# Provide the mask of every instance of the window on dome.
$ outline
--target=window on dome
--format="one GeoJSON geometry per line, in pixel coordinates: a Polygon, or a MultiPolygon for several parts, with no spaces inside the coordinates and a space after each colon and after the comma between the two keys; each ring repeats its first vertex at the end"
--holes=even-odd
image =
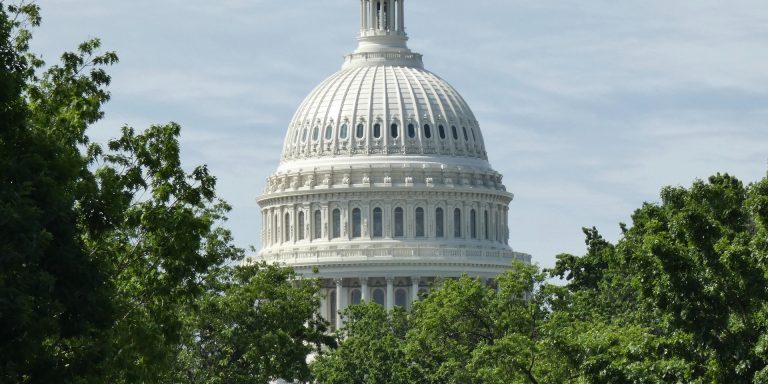
{"type": "Polygon", "coordinates": [[[342,140],[347,138],[348,132],[348,128],[347,124],[343,124],[340,128],[339,138],[342,139],[342,140]]]}
{"type": "Polygon", "coordinates": [[[318,139],[319,135],[319,129],[318,127],[314,127],[312,133],[312,140],[315,141],[318,139]]]}
{"type": "Polygon", "coordinates": [[[313,239],[320,239],[322,236],[322,215],[320,210],[315,210],[314,212],[313,227],[313,239]]]}
{"type": "Polygon", "coordinates": [[[303,211],[298,212],[298,229],[297,227],[298,240],[304,240],[305,236],[304,225],[305,227],[305,216],[303,211]]]}
{"type": "Polygon", "coordinates": [[[352,237],[355,238],[360,238],[362,233],[361,228],[361,211],[359,208],[355,208],[352,212],[352,237]]]}
{"type": "Polygon", "coordinates": [[[477,140],[475,135],[475,131],[474,128],[471,128],[471,132],[473,139],[474,142],[478,141],[477,140]]]}
{"type": "Polygon", "coordinates": [[[424,209],[420,207],[415,209],[415,237],[425,237],[424,222],[424,209]]]}
{"type": "Polygon", "coordinates": [[[444,237],[444,226],[443,209],[441,208],[437,208],[435,212],[435,225],[436,231],[435,233],[436,237],[440,238],[444,237]]]}
{"type": "Polygon", "coordinates": [[[489,217],[487,209],[485,212],[484,210],[484,238],[487,240],[489,240],[489,217]]]}
{"type": "Polygon", "coordinates": [[[452,126],[452,135],[454,140],[458,140],[458,136],[457,129],[455,126],[452,126]]]}
{"type": "Polygon", "coordinates": [[[330,140],[332,137],[333,132],[332,125],[331,127],[330,125],[326,127],[325,134],[325,138],[326,140],[330,140]]]}
{"type": "Polygon", "coordinates": [[[467,127],[462,127],[464,139],[466,141],[470,140],[468,138],[468,134],[466,128],[467,127]]]}
{"type": "Polygon", "coordinates": [[[285,242],[289,242],[290,240],[290,214],[286,213],[284,217],[283,230],[283,241],[285,242]]]}
{"type": "Polygon", "coordinates": [[[473,240],[477,238],[476,217],[476,212],[473,208],[470,212],[470,236],[473,240]]]}
{"type": "Polygon", "coordinates": [[[447,138],[446,137],[445,130],[443,126],[444,125],[439,125],[438,129],[440,138],[443,139],[447,138]]]}
{"type": "Polygon", "coordinates": [[[298,127],[295,131],[294,137],[293,141],[295,142],[293,143],[297,143],[299,138],[300,130],[298,127]]]}
{"type": "Polygon", "coordinates": [[[308,129],[306,128],[304,128],[302,135],[302,142],[306,142],[308,133],[308,129]]]}
{"type": "Polygon", "coordinates": [[[403,210],[400,206],[394,209],[394,237],[404,237],[404,219],[403,210]]]}
{"type": "Polygon", "coordinates": [[[364,124],[358,124],[356,128],[356,138],[359,138],[357,139],[363,138],[364,134],[364,124]]]}
{"type": "Polygon", "coordinates": [[[416,134],[415,132],[415,128],[414,124],[408,124],[408,134],[409,138],[414,138],[416,134]]]}
{"type": "Polygon", "coordinates": [[[341,236],[341,213],[340,209],[337,208],[332,211],[332,238],[340,238],[341,236]]]}
{"type": "Polygon", "coordinates": [[[424,128],[424,136],[427,138],[431,138],[432,134],[431,131],[431,127],[427,124],[425,124],[423,128],[424,128]]]}
{"type": "Polygon", "coordinates": [[[382,212],[381,208],[378,207],[373,210],[373,238],[379,238],[383,236],[382,212]]]}
{"type": "Polygon", "coordinates": [[[454,237],[459,239],[462,235],[461,210],[457,207],[454,211],[454,237]]]}
{"type": "Polygon", "coordinates": [[[392,138],[398,138],[399,134],[398,124],[391,124],[390,129],[392,138]]]}
{"type": "Polygon", "coordinates": [[[379,123],[375,123],[373,129],[373,137],[378,139],[379,138],[381,137],[381,126],[379,123]]]}

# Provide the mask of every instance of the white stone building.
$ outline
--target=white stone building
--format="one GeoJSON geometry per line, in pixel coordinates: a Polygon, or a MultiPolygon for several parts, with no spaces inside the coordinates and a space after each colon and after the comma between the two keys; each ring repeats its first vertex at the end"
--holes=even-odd
{"type": "Polygon", "coordinates": [[[287,264],[305,276],[322,278],[324,297],[321,313],[334,324],[341,325],[336,311],[361,300],[373,300],[389,308],[398,305],[407,307],[437,277],[457,277],[464,273],[490,279],[509,267],[513,259],[530,262],[530,255],[515,252],[509,247],[508,208],[513,196],[502,183],[502,176],[490,167],[478,122],[466,102],[452,86],[423,67],[422,55],[407,49],[403,0],[360,0],[360,43],[354,52],[346,56],[341,70],[327,78],[306,97],[289,125],[278,170],[268,179],[265,193],[257,199],[262,211],[262,235],[259,259],[287,264]]]}

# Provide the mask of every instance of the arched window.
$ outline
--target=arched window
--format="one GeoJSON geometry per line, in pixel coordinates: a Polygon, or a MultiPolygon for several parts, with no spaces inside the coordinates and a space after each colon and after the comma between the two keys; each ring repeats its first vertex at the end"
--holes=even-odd
{"type": "Polygon", "coordinates": [[[302,142],[306,142],[308,133],[308,128],[304,128],[302,135],[302,142]]]}
{"type": "Polygon", "coordinates": [[[305,230],[304,232],[305,222],[305,215],[303,211],[298,212],[298,217],[297,234],[298,240],[304,240],[305,236],[305,230]]]}
{"type": "Polygon", "coordinates": [[[471,128],[471,132],[473,139],[474,142],[478,142],[477,141],[474,128],[471,128]]]}
{"type": "Polygon", "coordinates": [[[372,297],[374,302],[380,305],[384,306],[385,304],[385,295],[384,290],[380,288],[377,288],[373,290],[373,292],[372,297]]]}
{"type": "Polygon", "coordinates": [[[425,237],[424,212],[424,208],[418,207],[415,211],[415,237],[425,237]]]}
{"type": "Polygon", "coordinates": [[[423,128],[424,128],[424,135],[426,138],[430,138],[432,137],[431,128],[428,124],[425,124],[423,128]]]}
{"type": "Polygon", "coordinates": [[[444,237],[444,213],[442,208],[436,208],[435,215],[435,221],[436,237],[440,238],[444,237]]]}
{"type": "Polygon", "coordinates": [[[414,124],[408,124],[408,137],[411,138],[415,138],[416,133],[414,124]]]}
{"type": "Polygon", "coordinates": [[[352,237],[355,238],[360,238],[362,233],[361,226],[361,210],[358,208],[354,208],[352,212],[352,237]]]}
{"type": "Polygon", "coordinates": [[[319,129],[318,127],[314,127],[312,133],[312,140],[315,141],[318,139],[319,135],[319,129]]]}
{"type": "Polygon", "coordinates": [[[285,242],[289,242],[290,240],[290,214],[286,213],[284,217],[283,230],[283,237],[284,237],[283,241],[285,242]]]}
{"type": "Polygon", "coordinates": [[[322,214],[320,210],[315,210],[314,212],[313,225],[313,232],[314,230],[313,236],[314,234],[313,239],[320,239],[322,236],[322,214]]]}
{"type": "Polygon", "coordinates": [[[476,223],[476,212],[473,208],[470,212],[470,237],[473,239],[477,238],[476,223]]]}
{"type": "Polygon", "coordinates": [[[325,138],[326,140],[330,140],[331,139],[333,134],[333,130],[331,125],[330,125],[326,127],[325,134],[325,138]]]}
{"type": "Polygon", "coordinates": [[[443,126],[444,125],[439,125],[438,129],[439,133],[440,140],[441,139],[445,139],[446,137],[445,130],[443,126]]]}
{"type": "Polygon", "coordinates": [[[356,138],[358,138],[359,139],[364,137],[364,124],[360,123],[362,124],[358,124],[356,128],[356,138]]]}
{"type": "Polygon", "coordinates": [[[339,136],[339,138],[343,140],[347,138],[348,134],[348,127],[346,123],[340,127],[339,136]]]}
{"type": "Polygon", "coordinates": [[[391,137],[393,138],[397,138],[399,135],[399,129],[397,124],[393,123],[392,125],[391,123],[390,129],[391,137]]]}
{"type": "Polygon", "coordinates": [[[468,138],[468,136],[467,132],[466,127],[462,127],[464,139],[466,141],[470,140],[468,138]]]}
{"type": "Polygon", "coordinates": [[[457,128],[454,126],[451,127],[452,131],[452,135],[454,140],[458,140],[458,137],[457,128]]]}
{"type": "Polygon", "coordinates": [[[350,303],[353,305],[360,304],[361,300],[361,290],[359,289],[353,289],[350,293],[350,303]]]}
{"type": "Polygon", "coordinates": [[[378,139],[379,138],[381,137],[381,126],[379,123],[375,123],[373,129],[373,137],[378,139]]]}
{"type": "Polygon", "coordinates": [[[332,289],[329,293],[329,314],[328,319],[331,324],[331,327],[335,328],[337,322],[336,321],[338,315],[337,312],[336,291],[332,289]]]}
{"type": "Polygon", "coordinates": [[[298,142],[300,132],[300,128],[296,128],[295,130],[294,139],[293,137],[293,142],[296,143],[298,142]]]}
{"type": "Polygon", "coordinates": [[[459,239],[462,235],[461,209],[457,208],[454,211],[454,224],[453,222],[454,230],[454,237],[459,239]]]}
{"type": "Polygon", "coordinates": [[[406,290],[402,288],[398,288],[395,292],[395,299],[394,304],[397,306],[405,308],[407,304],[407,294],[406,290]]]}
{"type": "Polygon", "coordinates": [[[485,211],[484,212],[484,238],[487,240],[489,240],[489,215],[487,210],[485,211]]]}
{"type": "Polygon", "coordinates": [[[394,237],[404,237],[404,219],[403,210],[400,206],[394,209],[394,237]]]}
{"type": "Polygon", "coordinates": [[[382,212],[382,208],[376,207],[373,211],[373,234],[372,234],[374,238],[382,237],[383,235],[382,212]]]}
{"type": "Polygon", "coordinates": [[[332,211],[332,238],[340,238],[341,236],[341,213],[340,209],[337,208],[332,211]]]}

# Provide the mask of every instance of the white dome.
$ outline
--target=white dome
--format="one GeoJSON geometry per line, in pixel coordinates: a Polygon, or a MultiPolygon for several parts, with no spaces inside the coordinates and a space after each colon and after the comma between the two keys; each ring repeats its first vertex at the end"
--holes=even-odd
{"type": "Polygon", "coordinates": [[[459,93],[444,80],[416,64],[412,65],[391,65],[384,60],[363,65],[349,66],[326,79],[307,96],[295,114],[286,137],[282,158],[283,162],[299,159],[328,157],[398,155],[423,155],[487,159],[482,136],[475,116],[459,93]]]}

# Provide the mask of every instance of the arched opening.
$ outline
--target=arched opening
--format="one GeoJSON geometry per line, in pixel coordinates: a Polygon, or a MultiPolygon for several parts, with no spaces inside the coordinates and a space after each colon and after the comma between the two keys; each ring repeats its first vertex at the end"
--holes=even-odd
{"type": "Polygon", "coordinates": [[[425,138],[430,138],[432,137],[431,128],[428,124],[425,124],[423,128],[424,128],[424,134],[425,138]]]}
{"type": "Polygon", "coordinates": [[[440,140],[441,139],[445,139],[446,137],[445,130],[443,126],[444,125],[439,125],[438,129],[439,133],[440,140]]]}
{"type": "Polygon", "coordinates": [[[489,215],[487,210],[485,211],[484,212],[484,236],[485,240],[489,240],[489,215]]]}
{"type": "Polygon", "coordinates": [[[348,134],[348,128],[347,124],[343,124],[340,128],[339,134],[339,138],[343,140],[347,138],[348,134]]]}
{"type": "Polygon", "coordinates": [[[384,290],[380,288],[377,288],[373,290],[373,292],[372,297],[374,302],[380,305],[384,306],[385,304],[385,295],[384,290]]]}
{"type": "Polygon", "coordinates": [[[439,238],[445,237],[444,236],[444,213],[442,208],[436,208],[435,215],[435,236],[439,238]]]}
{"type": "Polygon", "coordinates": [[[404,308],[407,306],[407,293],[406,289],[403,288],[399,288],[395,290],[395,299],[394,304],[397,306],[404,308]]]}
{"type": "Polygon", "coordinates": [[[312,131],[312,140],[315,141],[318,139],[319,135],[319,129],[318,127],[314,127],[312,131]]]}
{"type": "Polygon", "coordinates": [[[372,236],[375,238],[379,238],[383,236],[382,209],[376,206],[373,211],[373,232],[372,236]]]}
{"type": "Polygon", "coordinates": [[[470,212],[470,236],[473,240],[477,238],[476,217],[476,212],[473,208],[470,212]]]}
{"type": "Polygon", "coordinates": [[[379,123],[375,123],[373,129],[373,137],[377,139],[381,137],[381,126],[379,123]]]}
{"type": "Polygon", "coordinates": [[[414,124],[408,124],[408,137],[411,138],[415,138],[416,133],[414,124]]]}
{"type": "Polygon", "coordinates": [[[361,210],[358,208],[354,208],[352,212],[352,237],[355,238],[360,238],[362,233],[361,226],[361,210]]]}
{"type": "Polygon", "coordinates": [[[399,128],[397,124],[393,123],[392,125],[391,123],[390,129],[391,137],[394,138],[398,138],[399,134],[399,128]]]}
{"type": "Polygon", "coordinates": [[[394,237],[404,237],[404,219],[403,210],[400,206],[394,209],[394,237]]]}
{"type": "Polygon", "coordinates": [[[451,127],[452,131],[452,135],[454,140],[458,140],[458,137],[457,128],[454,126],[451,127]]]}
{"type": "Polygon", "coordinates": [[[467,132],[466,127],[462,127],[463,134],[465,142],[466,141],[469,141],[467,132]]]}
{"type": "Polygon", "coordinates": [[[326,127],[325,134],[325,138],[326,140],[330,140],[332,137],[333,132],[332,125],[331,127],[330,125],[326,127]]]}
{"type": "Polygon", "coordinates": [[[332,211],[332,238],[340,238],[341,236],[341,213],[340,209],[337,208],[332,211]]]}
{"type": "Polygon", "coordinates": [[[453,222],[454,230],[454,237],[459,239],[462,235],[461,220],[461,210],[457,207],[454,211],[454,218],[453,222]]]}
{"type": "Polygon", "coordinates": [[[283,241],[285,242],[289,242],[290,240],[290,214],[286,213],[284,217],[283,230],[283,237],[284,237],[283,241]]]}
{"type": "Polygon", "coordinates": [[[303,211],[298,212],[298,221],[297,236],[299,241],[304,240],[305,236],[305,230],[304,232],[305,222],[305,215],[303,211]]]}
{"type": "Polygon", "coordinates": [[[360,304],[362,295],[361,294],[361,290],[359,289],[353,289],[350,293],[350,303],[353,305],[360,304]]]}
{"type": "Polygon", "coordinates": [[[320,239],[322,236],[322,214],[320,210],[315,210],[314,212],[313,225],[313,239],[320,239]]]}
{"type": "Polygon", "coordinates": [[[364,124],[360,123],[362,124],[358,124],[356,128],[356,138],[360,139],[364,137],[364,124]]]}
{"type": "Polygon", "coordinates": [[[302,135],[302,142],[306,142],[308,134],[308,128],[304,128],[302,135]]]}
{"type": "Polygon", "coordinates": [[[424,212],[424,208],[418,207],[415,211],[415,237],[425,237],[425,229],[424,221],[425,223],[424,212]]]}

